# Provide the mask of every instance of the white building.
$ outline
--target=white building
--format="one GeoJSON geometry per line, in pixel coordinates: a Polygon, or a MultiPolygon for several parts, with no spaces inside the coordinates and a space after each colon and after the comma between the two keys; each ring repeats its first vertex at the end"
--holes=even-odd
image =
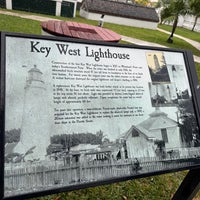
{"type": "Polygon", "coordinates": [[[143,133],[146,131],[138,129],[137,126],[132,126],[126,133],[124,138],[125,144],[124,146],[125,148],[124,152],[126,152],[128,158],[144,158],[155,157],[156,155],[155,150],[156,152],[156,146],[154,143],[153,139],[147,136],[147,134],[143,133]]]}
{"type": "Polygon", "coordinates": [[[123,25],[138,27],[152,29],[156,29],[158,24],[159,20],[158,16],[154,8],[142,6],[135,4],[130,4],[116,1],[102,0],[84,0],[80,9],[80,15],[85,18],[98,21],[103,18],[104,22],[106,22],[123,25]]]}
{"type": "Polygon", "coordinates": [[[125,141],[126,150],[124,151],[127,151],[128,158],[156,157],[156,151],[157,145],[154,141],[163,141],[165,145],[166,152],[179,149],[183,146],[182,145],[179,128],[177,122],[167,117],[167,114],[161,111],[157,108],[154,112],[150,114],[148,119],[145,120],[137,125],[131,127],[120,139],[121,140],[125,141]]]}

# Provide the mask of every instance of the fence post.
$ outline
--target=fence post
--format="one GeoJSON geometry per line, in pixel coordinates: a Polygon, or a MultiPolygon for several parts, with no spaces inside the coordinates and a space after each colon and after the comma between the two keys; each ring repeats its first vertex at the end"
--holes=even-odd
{"type": "Polygon", "coordinates": [[[56,0],[56,6],[55,15],[57,16],[61,16],[61,8],[62,0],[56,0]]]}
{"type": "Polygon", "coordinates": [[[8,9],[12,10],[12,0],[6,0],[6,9],[8,9]]]}

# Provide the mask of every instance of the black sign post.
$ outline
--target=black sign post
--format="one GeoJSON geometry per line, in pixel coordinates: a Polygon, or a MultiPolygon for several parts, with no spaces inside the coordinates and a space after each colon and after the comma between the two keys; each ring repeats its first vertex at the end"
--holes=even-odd
{"type": "Polygon", "coordinates": [[[9,33],[1,33],[1,39],[0,122],[0,152],[1,158],[0,163],[1,199],[21,199],[105,184],[183,170],[191,170],[173,199],[182,199],[181,195],[189,198],[195,193],[199,186],[200,148],[200,102],[199,85],[192,54],[188,51],[171,49],[86,41],[62,38],[9,33]]]}
{"type": "Polygon", "coordinates": [[[178,189],[174,195],[172,199],[173,200],[192,200],[195,196],[198,191],[199,191],[200,187],[200,169],[198,168],[196,169],[190,170],[183,181],[178,189]]]}

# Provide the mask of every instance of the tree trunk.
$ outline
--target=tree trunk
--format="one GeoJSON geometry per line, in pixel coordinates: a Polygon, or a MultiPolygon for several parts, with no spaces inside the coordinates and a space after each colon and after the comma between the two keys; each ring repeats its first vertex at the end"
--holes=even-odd
{"type": "Polygon", "coordinates": [[[192,29],[193,32],[196,25],[198,18],[198,16],[196,16],[195,19],[192,29]]]}
{"type": "Polygon", "coordinates": [[[176,29],[178,22],[178,16],[176,16],[174,20],[174,21],[171,34],[169,38],[167,40],[168,43],[173,43],[173,35],[176,29]]]}

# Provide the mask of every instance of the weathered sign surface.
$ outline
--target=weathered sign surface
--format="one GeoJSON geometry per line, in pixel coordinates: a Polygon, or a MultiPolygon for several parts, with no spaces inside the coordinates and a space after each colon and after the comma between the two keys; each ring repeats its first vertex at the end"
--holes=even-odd
{"type": "Polygon", "coordinates": [[[186,51],[149,47],[143,47],[106,43],[99,43],[59,38],[1,33],[1,135],[5,139],[1,141],[1,156],[3,190],[1,194],[3,198],[20,198],[56,192],[60,189],[64,191],[123,180],[191,168],[200,166],[200,148],[198,94],[197,87],[198,83],[191,52],[186,51]]]}

